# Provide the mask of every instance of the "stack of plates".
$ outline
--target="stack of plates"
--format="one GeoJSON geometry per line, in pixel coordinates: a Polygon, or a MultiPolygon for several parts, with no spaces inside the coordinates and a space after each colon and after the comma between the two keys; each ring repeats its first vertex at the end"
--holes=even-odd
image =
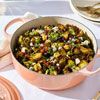
{"type": "Polygon", "coordinates": [[[70,0],[70,4],[73,11],[73,12],[78,14],[84,18],[96,24],[100,25],[100,0],[70,0]],[[81,8],[85,7],[88,7],[91,6],[94,8],[98,9],[99,15],[99,17],[92,17],[94,16],[90,14],[85,11],[82,11],[84,10],[77,8],[79,7],[83,7],[81,8]]]}
{"type": "Polygon", "coordinates": [[[20,95],[17,89],[11,82],[4,78],[0,76],[0,100],[21,100],[20,95]]]}

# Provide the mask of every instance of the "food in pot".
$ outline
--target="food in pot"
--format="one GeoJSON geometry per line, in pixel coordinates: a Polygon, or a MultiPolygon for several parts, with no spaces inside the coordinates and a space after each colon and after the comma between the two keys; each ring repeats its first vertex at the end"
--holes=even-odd
{"type": "Polygon", "coordinates": [[[33,71],[44,74],[53,75],[64,74],[78,71],[83,68],[86,67],[89,62],[93,59],[94,55],[93,45],[91,40],[84,31],[75,26],[67,24],[66,25],[58,24],[56,25],[47,25],[38,27],[34,27],[34,28],[23,33],[19,36],[16,42],[16,44],[14,48],[14,53],[17,60],[23,65],[27,68],[33,71]]]}

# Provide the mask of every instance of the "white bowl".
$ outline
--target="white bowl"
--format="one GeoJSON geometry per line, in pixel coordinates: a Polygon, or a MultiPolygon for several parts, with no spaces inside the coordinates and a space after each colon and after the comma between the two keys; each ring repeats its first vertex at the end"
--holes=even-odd
{"type": "Polygon", "coordinates": [[[92,6],[97,3],[100,3],[100,0],[70,0],[70,4],[72,9],[74,13],[76,13],[85,18],[95,23],[95,24],[99,24],[100,26],[100,17],[96,18],[93,18],[90,16],[91,15],[87,13],[78,9],[77,6],[81,7],[92,6]]]}

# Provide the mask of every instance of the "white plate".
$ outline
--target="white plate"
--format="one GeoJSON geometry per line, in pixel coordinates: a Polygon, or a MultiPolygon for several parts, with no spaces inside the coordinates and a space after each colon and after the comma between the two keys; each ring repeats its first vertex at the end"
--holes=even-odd
{"type": "Polygon", "coordinates": [[[97,3],[100,3],[100,0],[70,0],[70,4],[73,11],[74,12],[87,19],[93,21],[98,24],[100,24],[100,17],[98,18],[92,18],[90,15],[83,11],[80,11],[77,7],[77,6],[81,7],[92,6],[97,3]]]}
{"type": "Polygon", "coordinates": [[[100,22],[94,21],[88,19],[89,21],[98,26],[100,26],[100,22]]]}

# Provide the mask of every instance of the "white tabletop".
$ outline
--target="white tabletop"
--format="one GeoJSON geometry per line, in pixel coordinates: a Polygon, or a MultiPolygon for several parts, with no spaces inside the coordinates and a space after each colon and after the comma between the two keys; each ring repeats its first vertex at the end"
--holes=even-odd
{"type": "MultiPolygon", "coordinates": [[[[50,91],[42,90],[32,85],[23,79],[17,72],[14,68],[13,65],[12,65],[0,71],[0,75],[1,75],[9,80],[13,83],[14,83],[16,87],[17,87],[20,92],[21,95],[23,99],[21,100],[70,100],[75,99],[86,100],[90,99],[89,100],[96,94],[96,92],[100,91],[100,73],[97,74],[89,77],[82,83],[75,87],[68,89],[67,89],[63,91],[50,91]]],[[[41,14],[39,15],[43,16],[54,15],[68,17],[76,20],[79,21],[91,29],[95,35],[98,40],[99,47],[100,45],[100,26],[98,26],[94,25],[85,19],[82,18],[77,15],[73,14],[73,13],[70,8],[68,2],[66,0],[66,5],[68,5],[67,8],[66,6],[62,7],[64,5],[60,5],[64,3],[62,2],[61,4],[57,3],[58,5],[53,13],[52,11],[51,13],[52,9],[53,11],[52,6],[46,6],[47,11],[50,11],[50,13],[45,13],[44,14],[43,9],[38,9],[41,10],[41,14]],[[59,11],[59,4],[61,9],[62,8],[62,12],[63,11],[62,13],[60,9],[59,11]],[[66,9],[66,12],[65,10],[66,9]],[[56,12],[58,13],[55,13],[56,12]]],[[[0,37],[2,36],[4,26],[12,19],[19,16],[12,16],[9,15],[5,16],[0,16],[0,37]]],[[[96,70],[100,65],[99,58],[94,66],[96,70]]],[[[16,30],[15,29],[15,28],[17,29],[14,25],[13,28],[11,28],[9,32],[11,33],[16,30]]],[[[0,40],[2,40],[2,38],[0,38],[0,40]]],[[[36,11],[35,12],[36,14],[36,11]]]]}

